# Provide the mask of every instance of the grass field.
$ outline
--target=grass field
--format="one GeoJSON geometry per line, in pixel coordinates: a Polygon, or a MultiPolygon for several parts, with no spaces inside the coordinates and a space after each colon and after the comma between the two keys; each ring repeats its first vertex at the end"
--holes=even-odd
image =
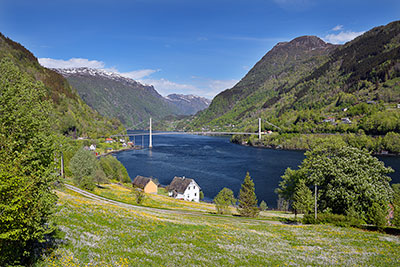
{"type": "Polygon", "coordinates": [[[207,213],[117,205],[83,197],[69,190],[58,191],[59,201],[55,221],[64,234],[63,241],[55,250],[49,252],[37,266],[209,266],[304,266],[327,265],[364,266],[400,266],[400,237],[348,228],[341,228],[324,225],[301,226],[287,225],[262,219],[250,219],[233,216],[220,216],[207,213]]]}

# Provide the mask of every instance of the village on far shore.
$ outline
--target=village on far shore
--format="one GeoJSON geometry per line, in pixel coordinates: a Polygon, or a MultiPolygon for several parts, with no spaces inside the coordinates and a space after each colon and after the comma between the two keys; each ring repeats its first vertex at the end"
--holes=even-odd
{"type": "MultiPolygon", "coordinates": [[[[179,177],[175,176],[170,184],[167,186],[165,188],[169,196],[176,199],[190,201],[199,202],[201,198],[201,187],[196,183],[194,179],[184,177],[179,177]]],[[[145,193],[153,194],[157,194],[158,190],[158,187],[165,187],[160,185],[157,179],[153,178],[140,176],[136,176],[132,183],[133,187],[137,190],[141,190],[145,193]]]]}

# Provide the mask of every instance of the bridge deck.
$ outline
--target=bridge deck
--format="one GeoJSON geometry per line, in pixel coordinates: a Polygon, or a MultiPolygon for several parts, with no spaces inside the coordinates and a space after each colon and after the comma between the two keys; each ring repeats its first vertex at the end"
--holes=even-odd
{"type": "MultiPolygon", "coordinates": [[[[152,135],[160,135],[183,134],[181,135],[185,134],[204,135],[236,135],[234,134],[243,135],[257,135],[260,133],[241,132],[152,132],[151,136],[152,135]]],[[[128,134],[120,135],[113,135],[110,137],[115,137],[132,136],[136,136],[149,135],[149,132],[145,132],[141,133],[128,134]]]]}

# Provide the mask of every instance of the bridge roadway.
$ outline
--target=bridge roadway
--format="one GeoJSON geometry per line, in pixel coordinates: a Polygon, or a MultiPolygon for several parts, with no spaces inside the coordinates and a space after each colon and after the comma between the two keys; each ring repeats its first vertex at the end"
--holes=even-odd
{"type": "MultiPolygon", "coordinates": [[[[234,134],[243,135],[259,135],[259,133],[243,132],[152,132],[151,135],[161,135],[180,134],[185,134],[204,135],[236,135],[234,134]]],[[[132,136],[137,136],[150,135],[150,133],[148,132],[142,132],[144,133],[125,134],[116,135],[112,135],[111,137],[115,137],[132,136]]],[[[263,134],[265,133],[260,133],[263,134]]]]}

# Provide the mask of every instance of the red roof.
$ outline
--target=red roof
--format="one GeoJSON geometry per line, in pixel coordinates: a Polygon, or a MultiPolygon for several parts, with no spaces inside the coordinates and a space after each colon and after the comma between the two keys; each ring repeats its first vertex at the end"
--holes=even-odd
{"type": "Polygon", "coordinates": [[[106,141],[113,141],[113,139],[111,138],[106,138],[106,141]]]}

